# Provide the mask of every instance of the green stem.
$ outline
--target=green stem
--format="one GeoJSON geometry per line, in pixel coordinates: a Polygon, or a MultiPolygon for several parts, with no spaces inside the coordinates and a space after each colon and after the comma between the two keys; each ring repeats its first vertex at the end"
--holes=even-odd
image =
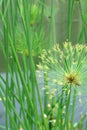
{"type": "Polygon", "coordinates": [[[48,111],[47,109],[48,107],[47,108],[48,102],[48,95],[50,95],[46,93],[49,93],[48,84],[48,76],[47,72],[44,72],[44,82],[45,86],[44,93],[44,111],[46,115],[48,111]]]}
{"type": "MultiPolygon", "coordinates": [[[[75,112],[75,108],[76,98],[76,88],[74,88],[74,93],[73,98],[72,111],[71,124],[71,130],[73,130],[73,125],[75,112]]],[[[75,85],[75,87],[76,87],[76,86],[75,85]]]]}
{"type": "Polygon", "coordinates": [[[71,84],[67,86],[66,97],[66,110],[65,121],[64,125],[66,128],[68,130],[69,118],[69,113],[70,101],[71,93],[71,89],[72,85],[71,84]]]}
{"type": "Polygon", "coordinates": [[[73,10],[74,0],[68,0],[68,25],[67,38],[69,42],[70,40],[71,34],[71,30],[72,20],[72,16],[73,10]]]}
{"type": "Polygon", "coordinates": [[[87,42],[87,37],[86,28],[85,30],[86,25],[84,19],[82,9],[80,0],[77,2],[79,2],[79,6],[81,17],[82,21],[82,25],[84,32],[84,34],[86,42],[87,42]]]}

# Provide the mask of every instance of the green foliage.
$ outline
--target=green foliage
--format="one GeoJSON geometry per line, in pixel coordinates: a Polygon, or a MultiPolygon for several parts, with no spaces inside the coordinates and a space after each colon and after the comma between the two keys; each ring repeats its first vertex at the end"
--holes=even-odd
{"type": "MultiPolygon", "coordinates": [[[[28,0],[2,0],[0,3],[0,23],[2,28],[0,30],[0,49],[2,49],[5,60],[6,68],[6,79],[0,73],[0,98],[4,105],[5,109],[5,118],[6,126],[0,126],[1,127],[7,130],[66,130],[83,129],[84,121],[87,121],[87,115],[82,115],[78,122],[75,122],[74,120],[76,113],[75,112],[77,106],[75,101],[82,102],[80,97],[82,93],[87,93],[86,89],[87,75],[87,48],[86,44],[82,44],[84,36],[85,38],[85,42],[87,38],[85,25],[86,26],[86,5],[84,11],[82,9],[81,2],[80,0],[76,1],[79,3],[79,8],[81,15],[82,27],[78,41],[80,41],[81,44],[72,45],[74,44],[67,42],[63,43],[63,45],[55,44],[56,41],[55,16],[57,16],[57,12],[59,9],[59,7],[55,8],[53,0],[50,1],[51,4],[49,8],[45,0],[37,0],[35,5],[34,1],[28,0]],[[49,29],[45,30],[44,22],[46,17],[49,17],[49,29]],[[39,73],[37,73],[37,69],[35,66],[37,62],[34,61],[36,60],[41,64],[38,64],[39,73]],[[16,102],[21,107],[19,113],[16,106],[16,102]],[[41,84],[39,83],[41,77],[41,84]]],[[[73,8],[76,0],[67,0],[68,4],[68,12],[68,16],[66,21],[68,21],[67,31],[67,35],[66,39],[71,40],[71,27],[73,18],[72,16],[73,12],[73,8]]],[[[67,3],[63,0],[60,0],[56,3],[67,3]]],[[[85,1],[85,5],[87,4],[86,0],[85,1]]],[[[86,124],[85,129],[87,128],[86,124]]],[[[62,9],[59,10],[62,11],[62,9]]]]}

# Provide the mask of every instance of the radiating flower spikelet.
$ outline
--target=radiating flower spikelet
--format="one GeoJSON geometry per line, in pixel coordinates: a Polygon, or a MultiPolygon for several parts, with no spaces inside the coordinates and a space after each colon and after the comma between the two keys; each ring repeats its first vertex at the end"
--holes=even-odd
{"type": "MultiPolygon", "coordinates": [[[[80,86],[84,83],[84,79],[87,78],[87,73],[86,75],[87,69],[87,46],[85,45],[81,45],[77,44],[73,46],[72,43],[68,42],[65,42],[62,47],[58,44],[55,45],[52,49],[47,51],[45,50],[43,51],[41,57],[40,55],[41,61],[41,65],[46,67],[50,69],[47,69],[48,70],[50,71],[48,72],[53,71],[51,72],[56,73],[53,76],[53,79],[57,80],[60,84],[60,82],[63,84],[70,84],[78,86],[80,86]],[[55,75],[57,76],[55,77],[54,77],[55,75]]],[[[46,71],[46,70],[46,69],[44,70],[42,71],[46,71]]]]}

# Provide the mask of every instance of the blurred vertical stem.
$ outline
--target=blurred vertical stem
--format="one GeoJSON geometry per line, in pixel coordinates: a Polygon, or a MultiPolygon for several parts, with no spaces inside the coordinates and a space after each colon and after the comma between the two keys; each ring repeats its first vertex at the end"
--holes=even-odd
{"type": "MultiPolygon", "coordinates": [[[[53,7],[54,5],[53,0],[49,0],[51,1],[51,3],[50,7],[51,5],[50,9],[51,7],[50,12],[50,19],[49,32],[49,44],[51,49],[52,47],[53,43],[52,45],[53,39],[53,34],[54,36],[53,31],[53,24],[54,24],[53,21],[54,16],[53,15],[53,7]]],[[[56,25],[54,25],[54,26],[55,26],[56,25]]]]}
{"type": "Polygon", "coordinates": [[[8,102],[9,93],[9,89],[8,85],[9,87],[8,82],[8,58],[9,60],[8,55],[8,31],[9,33],[8,29],[9,31],[8,25],[9,21],[8,23],[8,4],[9,0],[5,1],[3,1],[2,4],[2,13],[4,17],[5,23],[7,24],[3,24],[4,36],[4,47],[6,55],[6,61],[5,59],[6,63],[6,130],[8,130],[8,102]],[[7,11],[6,9],[7,6],[7,11]],[[5,25],[6,25],[6,26],[5,27],[5,25]]]}
{"type": "Polygon", "coordinates": [[[55,43],[56,45],[56,34],[55,25],[56,27],[55,23],[56,25],[55,18],[54,5],[53,0],[51,0],[51,9],[52,21],[53,34],[53,41],[52,45],[53,47],[55,43]]]}
{"type": "Polygon", "coordinates": [[[41,13],[40,23],[38,24],[40,24],[39,29],[39,34],[42,28],[43,24],[42,25],[43,21],[44,11],[45,0],[42,0],[42,4],[41,13]]]}
{"type": "Polygon", "coordinates": [[[71,34],[71,30],[72,20],[72,16],[74,3],[74,0],[68,0],[68,24],[67,37],[68,41],[70,41],[71,34]]]}
{"type": "MultiPolygon", "coordinates": [[[[79,4],[80,13],[82,21],[82,32],[80,33],[84,32],[84,35],[86,43],[87,43],[87,35],[86,30],[86,26],[83,15],[81,4],[80,0],[78,0],[79,4]]],[[[81,36],[81,35],[80,34],[80,36],[81,36]]],[[[80,40],[80,37],[79,38],[80,40]]]]}
{"type": "MultiPolygon", "coordinates": [[[[13,43],[15,49],[15,35],[16,23],[18,22],[17,19],[17,3],[16,5],[17,1],[15,0],[16,1],[12,1],[10,0],[9,5],[10,6],[9,9],[9,16],[10,14],[9,21],[9,25],[11,38],[13,42],[13,43]]],[[[11,69],[12,73],[11,80],[10,90],[14,93],[10,95],[11,97],[12,102],[14,106],[15,107],[16,107],[15,98],[13,95],[15,92],[15,88],[14,83],[12,77],[14,77],[14,75],[16,68],[15,59],[13,58],[11,60],[11,69]]],[[[17,121],[16,116],[14,111],[12,110],[10,111],[13,111],[14,119],[16,123],[17,121]]],[[[12,58],[13,56],[14,57],[13,53],[12,54],[12,58]]],[[[12,125],[11,122],[10,125],[12,125]]]]}

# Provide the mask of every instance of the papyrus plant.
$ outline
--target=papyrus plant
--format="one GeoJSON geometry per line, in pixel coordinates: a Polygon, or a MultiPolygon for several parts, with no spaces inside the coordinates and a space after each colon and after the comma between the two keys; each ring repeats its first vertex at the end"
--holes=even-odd
{"type": "Polygon", "coordinates": [[[48,124],[50,129],[54,129],[57,128],[62,130],[63,129],[74,129],[75,110],[76,105],[76,101],[78,97],[78,93],[82,94],[84,92],[83,90],[87,91],[86,87],[87,75],[87,46],[82,44],[82,45],[79,44],[73,45],[69,42],[65,42],[62,46],[58,44],[57,44],[50,50],[43,50],[43,52],[41,56],[40,57],[41,61],[39,65],[38,64],[38,69],[42,70],[42,71],[44,74],[44,88],[43,86],[44,92],[44,96],[48,98],[44,98],[44,104],[46,108],[46,111],[44,107],[44,109],[48,119],[48,124]],[[55,119],[55,123],[54,125],[54,121],[55,119]],[[45,96],[45,95],[49,95],[47,96],[45,96]],[[47,77],[47,81],[46,79],[47,77]]]}

